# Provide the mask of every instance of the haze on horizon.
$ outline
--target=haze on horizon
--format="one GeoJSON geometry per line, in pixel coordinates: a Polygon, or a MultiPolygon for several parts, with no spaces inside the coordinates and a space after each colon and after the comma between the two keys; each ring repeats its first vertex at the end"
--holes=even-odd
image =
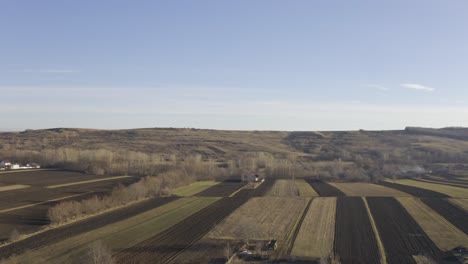
{"type": "Polygon", "coordinates": [[[442,127],[453,126],[468,126],[468,15],[468,2],[460,0],[446,2],[433,0],[396,1],[283,1],[275,0],[207,1],[108,1],[38,1],[1,1],[0,6],[0,83],[2,120],[0,131],[61,127],[102,128],[108,129],[147,127],[186,127],[245,130],[318,130],[401,129],[407,126],[442,127]]]}

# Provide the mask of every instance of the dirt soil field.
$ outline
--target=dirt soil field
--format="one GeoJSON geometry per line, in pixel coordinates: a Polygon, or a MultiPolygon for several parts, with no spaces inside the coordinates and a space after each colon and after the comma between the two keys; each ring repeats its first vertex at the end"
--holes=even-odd
{"type": "Polygon", "coordinates": [[[336,199],[335,197],[317,197],[313,199],[308,211],[303,221],[293,245],[291,253],[292,256],[299,259],[319,259],[322,257],[327,257],[332,255],[333,251],[333,245],[335,229],[336,199]]]}
{"type": "Polygon", "coordinates": [[[358,196],[362,197],[373,196],[388,196],[392,197],[399,196],[409,196],[408,194],[394,189],[379,185],[368,183],[328,183],[337,188],[343,192],[348,196],[358,196]]]}
{"type": "Polygon", "coordinates": [[[218,201],[192,215],[155,236],[136,245],[118,252],[115,256],[119,263],[141,263],[152,263],[156,264],[161,263],[168,263],[174,259],[185,250],[200,239],[207,233],[217,224],[239,207],[247,200],[243,198],[225,197],[218,201]]]}
{"type": "Polygon", "coordinates": [[[196,196],[203,197],[227,197],[229,196],[240,188],[244,186],[246,183],[239,180],[238,181],[232,180],[227,180],[212,186],[196,194],[196,196]]]}
{"type": "MultiPolygon", "coordinates": [[[[422,228],[425,232],[438,247],[441,251],[449,251],[459,246],[463,246],[468,245],[468,237],[465,233],[458,229],[445,219],[434,211],[419,199],[412,197],[399,197],[397,199],[422,228]]],[[[463,219],[459,220],[463,222],[463,219]]]]}
{"type": "Polygon", "coordinates": [[[395,189],[409,194],[416,197],[431,197],[446,198],[450,197],[448,195],[444,194],[434,191],[416,187],[385,181],[381,181],[377,184],[387,187],[395,189]]]}
{"type": "Polygon", "coordinates": [[[294,198],[272,197],[258,197],[251,199],[232,214],[213,230],[209,233],[208,237],[215,239],[224,239],[239,240],[243,239],[266,240],[275,238],[280,240],[284,238],[288,232],[292,229],[295,222],[302,212],[308,201],[308,198],[294,198]]]}
{"type": "Polygon", "coordinates": [[[318,180],[310,179],[305,180],[308,182],[319,195],[319,196],[326,197],[340,197],[345,196],[347,195],[337,188],[325,182],[318,180]]]}
{"type": "Polygon", "coordinates": [[[44,232],[6,246],[0,247],[0,259],[8,257],[14,254],[17,255],[24,252],[56,243],[70,237],[102,227],[122,220],[136,215],[151,209],[157,207],[175,200],[178,197],[166,197],[164,198],[156,198],[145,201],[104,214],[89,218],[61,227],[44,232]]]}
{"type": "Polygon", "coordinates": [[[336,256],[339,256],[342,264],[375,263],[379,263],[380,261],[379,249],[364,202],[361,197],[337,197],[334,247],[334,252],[336,256]]]}
{"type": "Polygon", "coordinates": [[[467,212],[444,199],[438,198],[422,198],[421,200],[428,206],[433,210],[439,214],[456,227],[466,234],[468,234],[468,212],[467,212]]]}
{"type": "Polygon", "coordinates": [[[463,188],[468,188],[468,183],[459,183],[451,182],[447,180],[443,180],[425,179],[413,179],[416,181],[424,182],[428,183],[441,184],[449,186],[451,186],[463,188]]]}
{"type": "Polygon", "coordinates": [[[412,256],[421,254],[429,256],[437,260],[437,263],[453,263],[448,260],[454,257],[450,254],[445,254],[437,248],[437,247],[418,224],[405,209],[395,198],[389,197],[368,197],[367,200],[385,249],[387,262],[390,264],[412,264],[416,263],[412,256]]]}
{"type": "Polygon", "coordinates": [[[411,186],[425,189],[430,190],[441,193],[453,198],[468,198],[468,189],[466,188],[457,187],[451,186],[435,183],[431,183],[412,180],[406,179],[402,179],[404,180],[396,180],[395,182],[399,184],[411,186]]]}

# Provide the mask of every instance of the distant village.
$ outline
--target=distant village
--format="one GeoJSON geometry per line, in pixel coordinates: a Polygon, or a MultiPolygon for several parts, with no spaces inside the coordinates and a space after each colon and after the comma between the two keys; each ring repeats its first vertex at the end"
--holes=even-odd
{"type": "Polygon", "coordinates": [[[0,170],[11,170],[30,169],[39,169],[40,167],[40,165],[36,163],[32,163],[24,164],[14,163],[7,160],[3,160],[1,161],[0,162],[0,170]]]}

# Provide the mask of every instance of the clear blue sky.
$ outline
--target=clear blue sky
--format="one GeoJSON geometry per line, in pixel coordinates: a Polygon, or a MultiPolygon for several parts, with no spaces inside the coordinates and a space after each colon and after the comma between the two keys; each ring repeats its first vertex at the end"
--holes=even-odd
{"type": "Polygon", "coordinates": [[[393,129],[407,126],[468,126],[468,2],[464,0],[312,1],[287,0],[138,1],[6,0],[0,2],[0,110],[2,114],[0,130],[19,130],[29,128],[70,127],[106,128],[163,127],[188,127],[226,129],[312,130],[393,129]]]}

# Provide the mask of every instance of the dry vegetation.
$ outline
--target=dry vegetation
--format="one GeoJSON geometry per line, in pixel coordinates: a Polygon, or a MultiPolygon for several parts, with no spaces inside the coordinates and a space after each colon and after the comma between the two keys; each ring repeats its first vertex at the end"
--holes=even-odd
{"type": "Polygon", "coordinates": [[[297,180],[292,180],[280,179],[275,181],[275,183],[272,188],[266,196],[281,197],[308,197],[319,196],[312,187],[305,180],[301,179],[297,180]]]}
{"type": "Polygon", "coordinates": [[[304,198],[257,197],[251,199],[245,204],[238,209],[220,224],[216,226],[214,230],[209,233],[208,238],[219,239],[248,240],[256,240],[283,239],[292,228],[306,205],[308,200],[304,198]]]}
{"type": "Polygon", "coordinates": [[[304,197],[314,197],[318,196],[317,192],[313,189],[311,185],[304,180],[302,179],[297,179],[299,180],[295,180],[296,185],[299,191],[299,196],[304,197]]]}
{"type": "Polygon", "coordinates": [[[291,254],[294,256],[304,258],[321,258],[330,256],[333,252],[333,245],[335,226],[336,198],[332,197],[326,198],[322,197],[318,197],[313,199],[312,203],[303,221],[296,239],[291,254]]]}
{"type": "Polygon", "coordinates": [[[339,189],[343,192],[348,196],[409,196],[409,194],[390,188],[384,186],[367,183],[329,183],[339,189]]]}
{"type": "Polygon", "coordinates": [[[468,212],[468,199],[460,199],[450,198],[449,201],[455,205],[463,209],[467,212],[468,212]]]}
{"type": "Polygon", "coordinates": [[[394,182],[398,184],[401,184],[416,187],[430,190],[445,194],[451,197],[456,198],[468,198],[468,188],[463,188],[439,184],[429,183],[411,180],[406,179],[404,180],[396,180],[392,181],[388,180],[390,182],[394,182]]]}
{"type": "Polygon", "coordinates": [[[418,198],[408,197],[399,197],[398,200],[404,207],[423,229],[425,232],[437,246],[441,251],[449,251],[456,247],[468,245],[468,236],[454,226],[441,216],[432,210],[418,198]]]}
{"type": "Polygon", "coordinates": [[[12,185],[0,186],[0,192],[5,191],[7,191],[19,189],[31,187],[28,185],[14,184],[16,185],[12,185]]]}

